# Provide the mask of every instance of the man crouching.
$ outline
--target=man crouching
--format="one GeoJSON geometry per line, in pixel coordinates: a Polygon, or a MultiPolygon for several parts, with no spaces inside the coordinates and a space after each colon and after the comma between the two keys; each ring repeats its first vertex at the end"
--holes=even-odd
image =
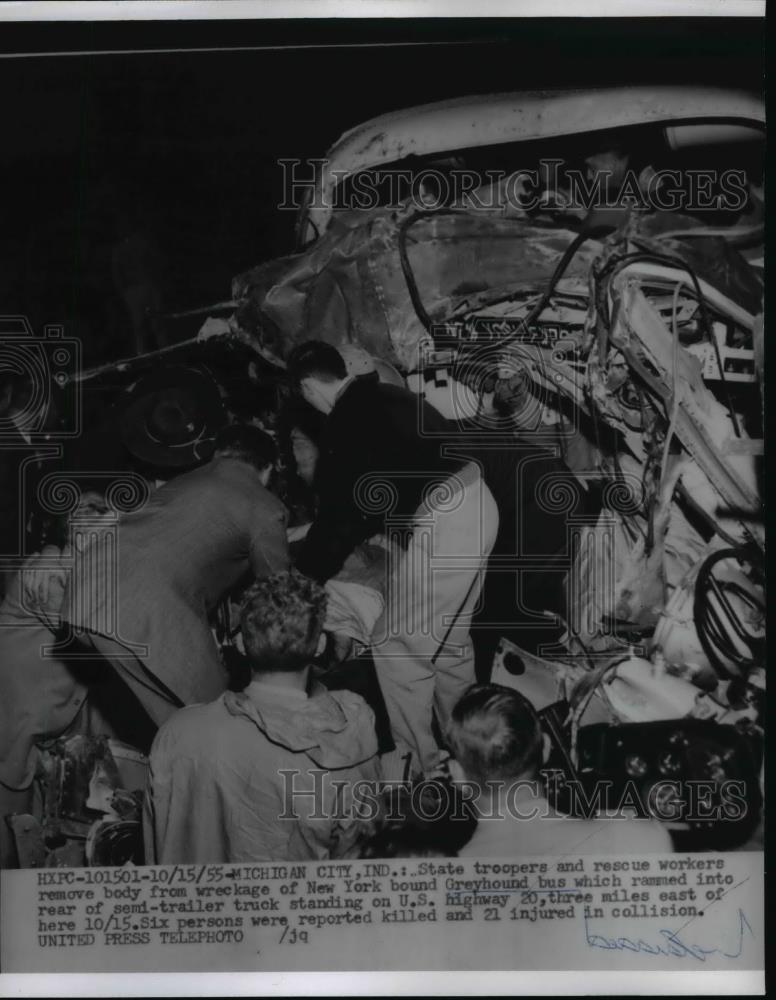
{"type": "Polygon", "coordinates": [[[304,860],[344,856],[356,842],[362,824],[349,807],[349,791],[356,782],[378,779],[378,762],[373,713],[360,696],[348,691],[330,692],[309,678],[311,661],[322,648],[326,595],[322,587],[293,569],[257,582],[248,592],[241,613],[242,637],[253,675],[243,692],[226,692],[211,703],[182,708],[160,727],[152,748],[144,821],[147,864],[304,860]]]}

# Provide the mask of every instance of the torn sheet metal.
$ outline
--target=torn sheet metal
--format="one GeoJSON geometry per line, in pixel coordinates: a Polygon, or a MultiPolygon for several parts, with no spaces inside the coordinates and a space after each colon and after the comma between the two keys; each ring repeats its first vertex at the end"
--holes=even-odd
{"type": "MultiPolygon", "coordinates": [[[[408,282],[413,283],[431,321],[439,323],[496,304],[527,297],[548,280],[558,259],[576,235],[569,230],[462,210],[417,213],[409,207],[398,214],[387,209],[339,214],[328,232],[305,253],[262,265],[234,279],[232,296],[243,303],[237,311],[238,326],[251,332],[262,346],[284,356],[296,343],[316,337],[335,344],[358,343],[370,353],[410,372],[420,365],[420,344],[429,335],[414,306],[408,282]],[[409,273],[402,266],[402,251],[405,246],[409,273]]],[[[588,272],[596,255],[596,243],[584,248],[570,266],[565,279],[586,288],[588,272]]]]}

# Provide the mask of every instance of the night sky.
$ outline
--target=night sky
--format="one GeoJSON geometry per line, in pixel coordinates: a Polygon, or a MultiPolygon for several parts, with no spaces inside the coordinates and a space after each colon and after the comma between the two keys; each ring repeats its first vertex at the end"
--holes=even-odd
{"type": "Polygon", "coordinates": [[[277,212],[281,177],[277,158],[319,156],[348,128],[385,111],[469,93],[556,87],[676,82],[762,89],[764,22],[754,19],[660,19],[648,21],[558,21],[224,22],[220,23],[4,25],[1,45],[6,53],[87,52],[0,60],[3,167],[0,294],[3,314],[27,313],[35,325],[57,321],[84,338],[88,362],[127,354],[121,311],[111,284],[110,259],[117,205],[133,217],[158,247],[163,261],[164,304],[169,310],[191,308],[228,298],[233,274],[293,248],[293,214],[277,212]],[[223,47],[216,52],[123,53],[127,50],[173,49],[223,47]],[[236,51],[234,46],[290,46],[273,51],[236,51]],[[119,55],[90,54],[100,49],[123,50],[119,55]]]}

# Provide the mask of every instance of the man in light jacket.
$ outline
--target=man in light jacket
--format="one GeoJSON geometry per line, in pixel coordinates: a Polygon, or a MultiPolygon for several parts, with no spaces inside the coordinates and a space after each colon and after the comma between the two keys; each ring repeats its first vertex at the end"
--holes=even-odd
{"type": "Polygon", "coordinates": [[[117,552],[108,551],[99,537],[80,554],[65,593],[61,616],[87,655],[104,658],[123,677],[153,721],[159,726],[180,706],[213,699],[227,688],[227,679],[207,617],[236,585],[286,569],[289,563],[286,529],[287,509],[267,488],[275,458],[273,439],[255,427],[231,425],[218,433],[213,457],[206,465],[174,478],[155,491],[140,510],[124,515],[119,522],[117,552]]]}
{"type": "Polygon", "coordinates": [[[272,860],[306,860],[345,856],[353,847],[364,824],[354,807],[358,782],[374,782],[379,776],[373,713],[359,695],[346,691],[329,692],[310,677],[311,662],[322,646],[326,596],[321,586],[294,570],[257,582],[247,594],[240,617],[243,640],[252,670],[252,679],[242,693],[227,692],[213,702],[182,709],[161,727],[153,744],[144,818],[146,862],[155,864],[237,862],[272,860]]]}

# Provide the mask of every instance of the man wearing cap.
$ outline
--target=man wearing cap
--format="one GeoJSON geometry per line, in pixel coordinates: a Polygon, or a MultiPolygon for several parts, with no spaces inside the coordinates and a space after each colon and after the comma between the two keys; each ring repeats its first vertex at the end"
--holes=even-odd
{"type": "Polygon", "coordinates": [[[81,554],[66,590],[61,619],[70,626],[84,656],[104,657],[129,685],[152,720],[159,726],[181,705],[212,700],[226,689],[227,680],[207,617],[230,591],[253,576],[265,577],[289,567],[285,506],[266,489],[276,457],[273,439],[256,427],[232,425],[217,432],[212,460],[205,465],[175,477],[154,492],[140,510],[124,515],[119,522],[117,553],[99,547],[98,539],[81,554]]]}
{"type": "Polygon", "coordinates": [[[359,377],[349,374],[342,355],[329,344],[314,341],[297,347],[288,360],[288,372],[308,403],[327,416],[316,475],[319,509],[297,560],[298,569],[322,582],[337,574],[353,548],[371,536],[386,531],[397,540],[387,595],[387,607],[373,635],[373,656],[397,748],[412,752],[414,770],[430,771],[442,756],[432,731],[433,712],[443,728],[455,703],[474,678],[474,662],[468,622],[478,599],[484,569],[498,529],[498,510],[476,464],[446,457],[441,443],[450,436],[446,420],[406,388],[380,382],[376,376],[359,377]]]}

